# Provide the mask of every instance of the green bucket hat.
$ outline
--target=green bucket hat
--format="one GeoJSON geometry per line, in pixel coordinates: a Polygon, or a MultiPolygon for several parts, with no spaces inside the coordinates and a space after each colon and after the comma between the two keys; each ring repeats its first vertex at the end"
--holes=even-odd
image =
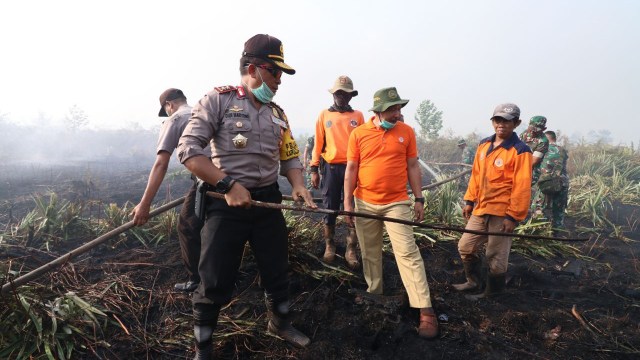
{"type": "Polygon", "coordinates": [[[400,104],[403,107],[410,101],[401,99],[395,87],[387,87],[379,90],[375,92],[373,99],[374,99],[374,106],[368,111],[381,112],[386,111],[389,107],[400,104]]]}

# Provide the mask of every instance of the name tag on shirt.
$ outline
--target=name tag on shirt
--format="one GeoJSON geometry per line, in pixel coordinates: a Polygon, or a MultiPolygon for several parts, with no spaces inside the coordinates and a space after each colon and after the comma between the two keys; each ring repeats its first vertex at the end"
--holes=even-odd
{"type": "Polygon", "coordinates": [[[276,124],[285,129],[288,129],[288,126],[286,122],[285,121],[274,116],[272,116],[272,122],[276,124]]]}

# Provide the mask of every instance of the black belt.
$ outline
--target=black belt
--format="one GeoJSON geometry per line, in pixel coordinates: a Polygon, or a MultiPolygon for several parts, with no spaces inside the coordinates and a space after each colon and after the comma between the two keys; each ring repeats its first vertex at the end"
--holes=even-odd
{"type": "Polygon", "coordinates": [[[279,187],[277,182],[267,186],[249,189],[248,190],[250,193],[252,197],[258,196],[274,192],[275,191],[279,190],[279,187]]]}

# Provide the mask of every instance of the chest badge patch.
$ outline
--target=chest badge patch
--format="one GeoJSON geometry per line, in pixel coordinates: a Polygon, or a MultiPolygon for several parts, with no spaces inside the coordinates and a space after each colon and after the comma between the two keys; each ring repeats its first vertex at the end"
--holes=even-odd
{"type": "Polygon", "coordinates": [[[282,128],[287,129],[288,127],[288,126],[287,122],[283,121],[283,120],[276,117],[272,117],[272,122],[278,125],[282,128]]]}
{"type": "Polygon", "coordinates": [[[235,148],[240,149],[245,148],[247,145],[248,138],[245,137],[241,134],[237,134],[232,140],[235,147],[235,148]]]}
{"type": "Polygon", "coordinates": [[[229,108],[229,111],[234,112],[238,112],[243,111],[243,109],[238,107],[237,105],[232,106],[234,107],[229,108]]]}
{"type": "Polygon", "coordinates": [[[235,125],[237,128],[241,128],[243,127],[243,123],[239,121],[235,123],[235,125]]]}
{"type": "Polygon", "coordinates": [[[332,122],[331,120],[327,120],[325,124],[326,128],[330,128],[332,126],[332,122]]]}
{"type": "Polygon", "coordinates": [[[503,164],[503,160],[502,158],[498,158],[494,161],[494,165],[497,167],[502,167],[504,163],[503,164]]]}
{"type": "Polygon", "coordinates": [[[401,144],[402,143],[404,142],[404,138],[403,137],[399,137],[398,140],[401,144]]]}
{"type": "Polygon", "coordinates": [[[358,125],[356,120],[352,119],[351,121],[350,119],[350,126],[355,128],[358,125]]]}

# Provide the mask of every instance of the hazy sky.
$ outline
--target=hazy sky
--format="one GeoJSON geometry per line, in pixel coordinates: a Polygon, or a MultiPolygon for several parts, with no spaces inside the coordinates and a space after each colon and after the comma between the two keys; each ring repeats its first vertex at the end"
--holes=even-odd
{"type": "Polygon", "coordinates": [[[285,109],[295,133],[310,133],[318,113],[333,102],[328,90],[338,75],[350,75],[360,93],[351,103],[368,117],[374,91],[382,87],[396,86],[401,97],[411,100],[402,112],[410,125],[420,100],[431,99],[444,114],[444,126],[460,136],[474,131],[489,132],[492,109],[500,102],[514,102],[521,107],[525,121],[534,115],[546,115],[549,129],[560,129],[568,135],[603,129],[610,130],[616,142],[640,141],[640,122],[635,108],[640,101],[640,0],[465,1],[226,1],[10,1],[2,5],[0,75],[0,112],[13,122],[34,124],[40,113],[60,120],[74,103],[88,114],[92,128],[124,127],[136,123],[148,129],[158,124],[159,94],[168,87],[182,88],[192,105],[214,86],[239,84],[238,61],[245,41],[256,33],[268,33],[284,41],[285,61],[298,71],[294,76],[283,75],[283,82],[274,100],[285,109]]]}

